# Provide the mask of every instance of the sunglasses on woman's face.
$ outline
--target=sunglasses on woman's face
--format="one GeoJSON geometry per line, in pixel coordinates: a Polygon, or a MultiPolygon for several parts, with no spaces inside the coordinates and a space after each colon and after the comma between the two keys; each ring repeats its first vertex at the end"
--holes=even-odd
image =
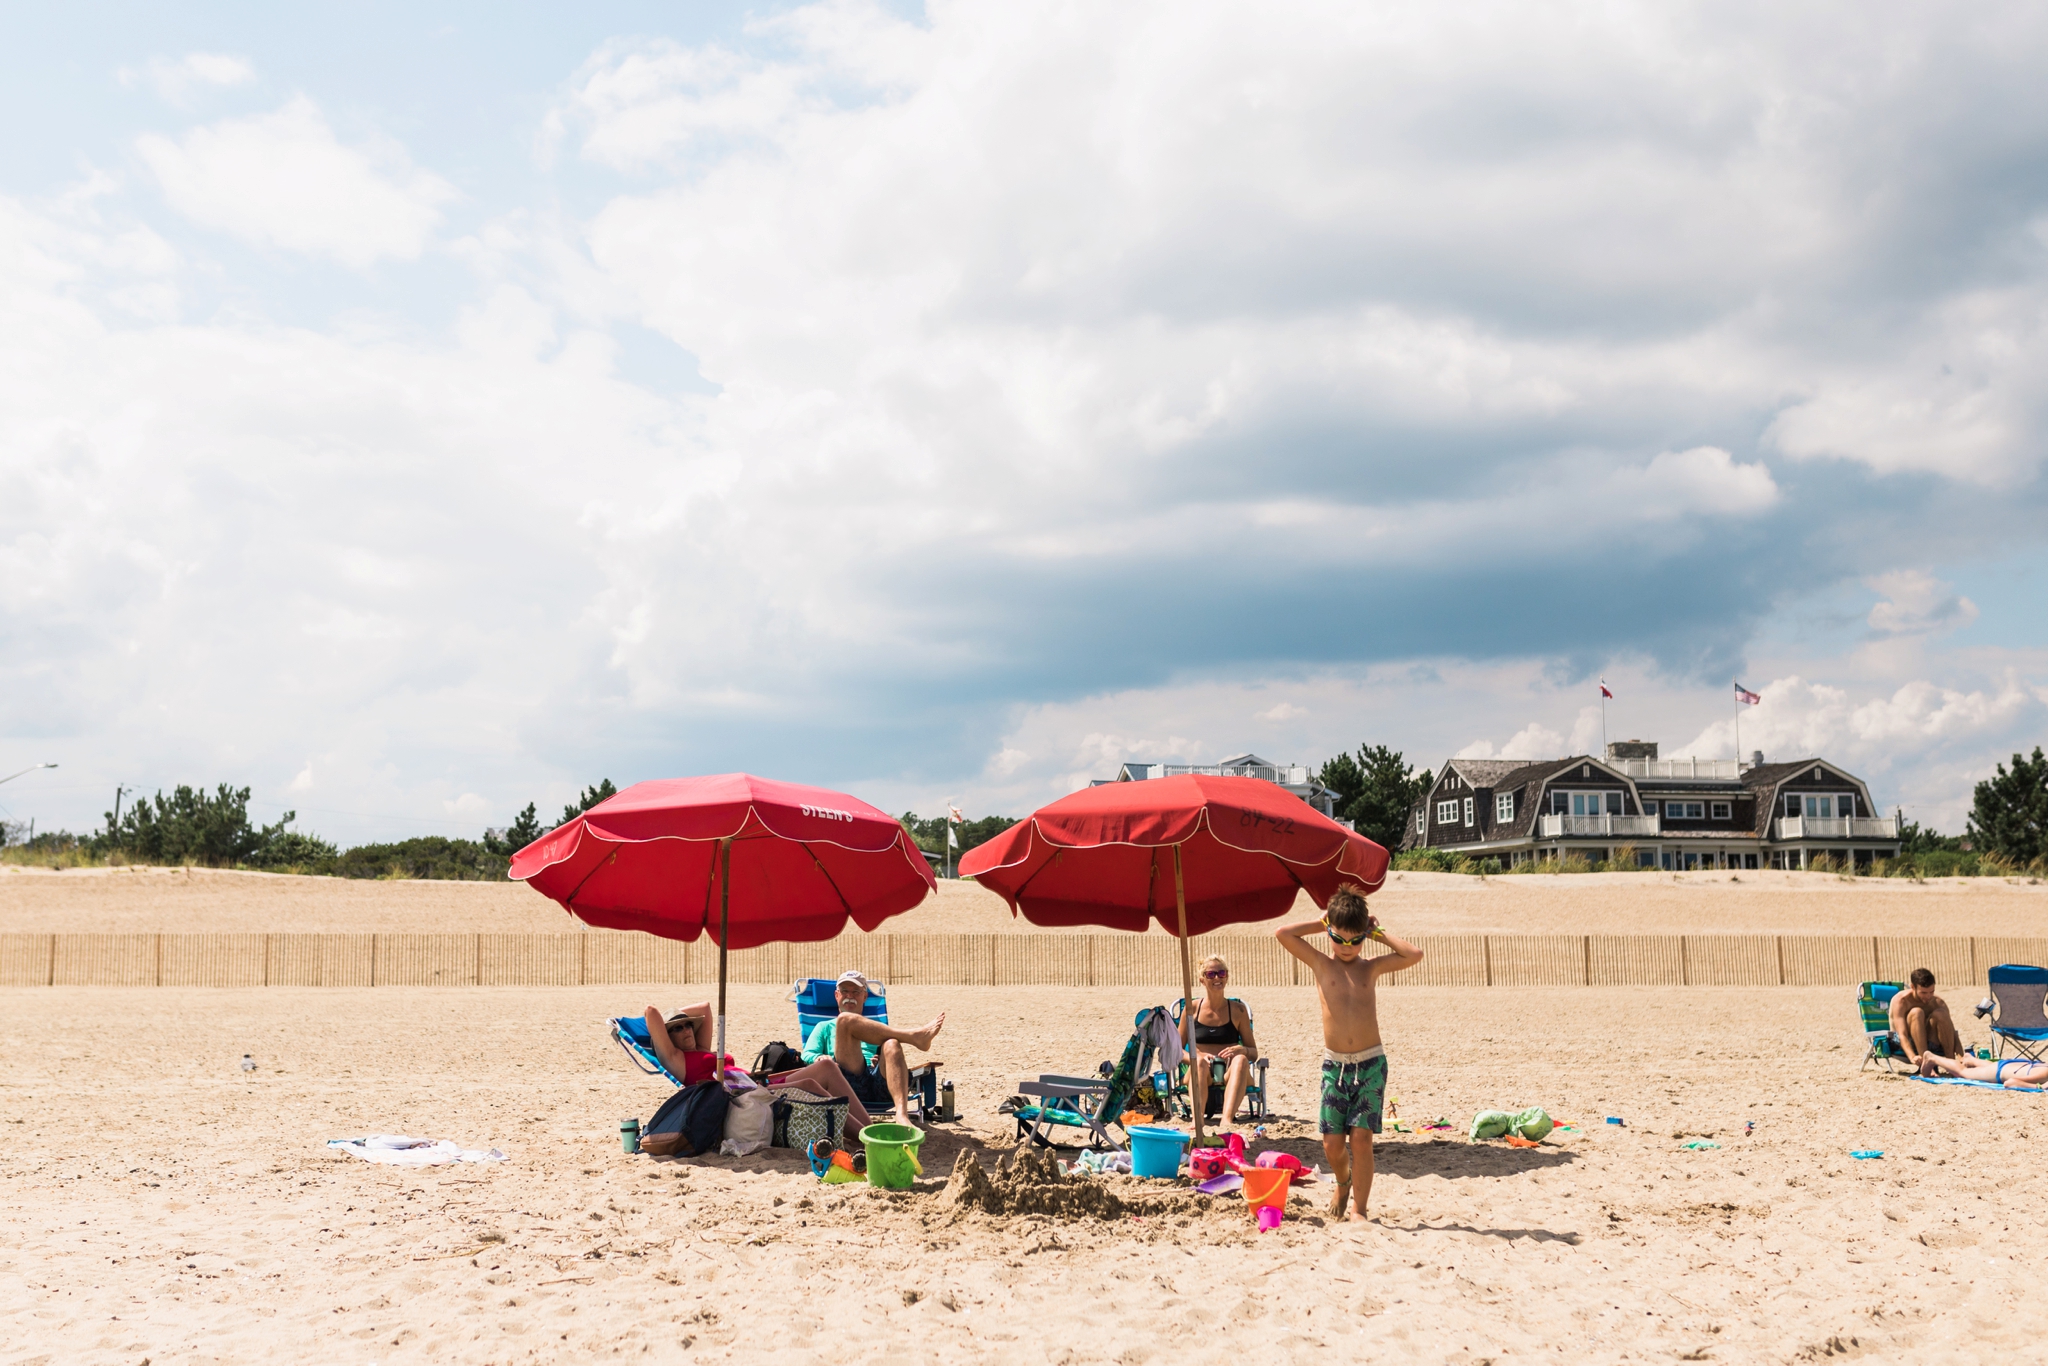
{"type": "Polygon", "coordinates": [[[1223,980],[1228,978],[1229,974],[1228,970],[1221,969],[1205,970],[1201,975],[1206,980],[1223,980]]]}

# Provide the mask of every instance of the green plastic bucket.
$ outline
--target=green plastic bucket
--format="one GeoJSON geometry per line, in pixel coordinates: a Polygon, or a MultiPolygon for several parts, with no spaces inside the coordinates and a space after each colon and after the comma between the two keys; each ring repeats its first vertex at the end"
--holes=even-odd
{"type": "Polygon", "coordinates": [[[908,1189],[922,1170],[916,1151],[925,1139],[923,1132],[911,1126],[892,1123],[878,1123],[862,1128],[860,1136],[866,1154],[867,1178],[870,1185],[892,1189],[908,1189]]]}

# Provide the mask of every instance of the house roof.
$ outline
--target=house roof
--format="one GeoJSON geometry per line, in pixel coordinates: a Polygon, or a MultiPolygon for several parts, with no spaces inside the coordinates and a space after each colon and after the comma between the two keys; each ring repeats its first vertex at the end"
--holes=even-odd
{"type": "Polygon", "coordinates": [[[1466,782],[1476,788],[1492,788],[1498,786],[1501,779],[1524,768],[1554,764],[1559,761],[1531,761],[1524,759],[1488,759],[1454,758],[1447,761],[1442,771],[1454,771],[1466,782]]]}

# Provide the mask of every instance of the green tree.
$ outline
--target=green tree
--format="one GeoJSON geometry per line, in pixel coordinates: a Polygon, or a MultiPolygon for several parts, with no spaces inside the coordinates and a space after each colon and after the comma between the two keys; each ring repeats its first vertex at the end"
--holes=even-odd
{"type": "Polygon", "coordinates": [[[117,818],[106,812],[106,830],[96,844],[156,864],[196,864],[211,867],[265,867],[312,863],[334,854],[334,847],[314,837],[288,830],[297,814],[289,810],[272,826],[252,826],[248,818],[249,787],[233,788],[223,782],[213,793],[179,784],[167,798],[162,791],[140,798],[117,818]]]}
{"type": "Polygon", "coordinates": [[[1898,826],[1902,857],[1933,853],[1961,852],[1964,842],[1961,837],[1942,835],[1905,817],[1901,809],[1898,813],[1898,826]]]}
{"type": "Polygon", "coordinates": [[[2015,752],[2010,770],[1999,764],[1994,777],[1976,785],[1973,808],[1968,825],[1970,838],[1977,849],[2019,863],[2029,863],[2048,854],[2048,761],[2038,745],[2029,761],[2015,752]]]}
{"type": "Polygon", "coordinates": [[[562,819],[558,824],[568,824],[593,807],[615,795],[618,790],[608,778],[601,781],[599,785],[585,789],[579,802],[565,806],[562,819]]]}
{"type": "Polygon", "coordinates": [[[486,830],[481,843],[486,852],[495,855],[511,855],[540,837],[546,832],[538,821],[536,804],[530,802],[507,829],[502,839],[486,830]]]}
{"type": "Polygon", "coordinates": [[[1399,847],[1413,802],[1431,784],[1430,770],[1410,770],[1402,753],[1383,745],[1361,745],[1355,755],[1342,754],[1324,763],[1319,771],[1318,781],[1337,796],[1337,814],[1352,821],[1358,832],[1390,849],[1399,847]]]}

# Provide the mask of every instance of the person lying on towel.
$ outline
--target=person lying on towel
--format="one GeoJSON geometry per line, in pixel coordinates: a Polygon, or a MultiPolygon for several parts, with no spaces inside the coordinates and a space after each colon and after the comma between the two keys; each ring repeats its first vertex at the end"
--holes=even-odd
{"type": "MultiPolygon", "coordinates": [[[[644,1015],[653,1049],[665,1068],[687,1086],[714,1079],[718,1072],[710,1046],[714,1039],[712,1006],[709,1001],[691,1005],[664,1019],[656,1007],[649,1005],[644,1015]]],[[[836,1065],[829,1058],[780,1075],[771,1081],[771,1087],[793,1086],[820,1096],[841,1098],[849,1101],[848,1120],[856,1129],[866,1127],[874,1119],[836,1065]]],[[[723,1063],[728,1068],[735,1064],[728,1054],[723,1063]]]]}
{"type": "Polygon", "coordinates": [[[2048,1084],[2048,1063],[2024,1058],[1995,1061],[1966,1057],[1954,1059],[1938,1055],[1929,1055],[1928,1060],[1932,1069],[1928,1074],[1944,1074],[1966,1080],[2001,1083],[2007,1089],[2040,1091],[2048,1084]]]}
{"type": "Polygon", "coordinates": [[[895,1027],[864,1016],[863,1009],[868,993],[868,980],[858,971],[847,971],[838,978],[835,991],[840,1014],[819,1022],[804,1041],[801,1052],[806,1063],[836,1063],[853,1092],[870,1105],[894,1104],[896,1122],[908,1125],[909,1074],[903,1050],[906,1044],[927,1052],[946,1020],[943,1012],[925,1026],[915,1029],[895,1027]]]}

